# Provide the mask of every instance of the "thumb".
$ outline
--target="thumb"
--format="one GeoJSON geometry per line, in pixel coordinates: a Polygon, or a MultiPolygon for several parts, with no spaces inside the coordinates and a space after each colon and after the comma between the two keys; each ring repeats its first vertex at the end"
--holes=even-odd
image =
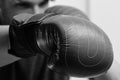
{"type": "Polygon", "coordinates": [[[22,14],[15,15],[12,20],[12,24],[20,25],[25,23],[25,22],[34,15],[26,13],[20,13],[22,14]]]}

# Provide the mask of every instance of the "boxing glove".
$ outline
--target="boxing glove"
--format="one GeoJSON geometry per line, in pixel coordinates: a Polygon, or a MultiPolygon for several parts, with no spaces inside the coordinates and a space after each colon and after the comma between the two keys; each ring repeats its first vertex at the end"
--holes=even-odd
{"type": "Polygon", "coordinates": [[[82,77],[93,77],[101,75],[107,72],[111,65],[113,60],[113,55],[112,46],[108,37],[107,36],[101,29],[91,22],[83,19],[70,16],[57,15],[44,20],[40,27],[41,32],[41,36],[40,36],[38,41],[37,41],[39,44],[39,48],[43,50],[43,51],[51,54],[48,61],[48,67],[53,70],[62,74],[67,74],[71,76],[82,77]]]}
{"type": "Polygon", "coordinates": [[[53,70],[57,72],[62,74],[66,74],[71,76],[82,77],[92,77],[100,75],[106,72],[110,67],[112,63],[113,59],[113,55],[112,46],[110,41],[108,37],[104,32],[104,31],[88,20],[78,17],[70,15],[59,14],[49,13],[45,13],[47,14],[43,14],[31,15],[33,16],[27,18],[22,24],[17,26],[14,20],[13,21],[14,24],[10,26],[10,38],[11,48],[10,50],[12,54],[16,54],[16,56],[18,56],[18,52],[20,57],[27,57],[37,53],[46,55],[49,59],[48,60],[48,67],[53,70]],[[18,51],[23,51],[21,52],[18,51]]]}

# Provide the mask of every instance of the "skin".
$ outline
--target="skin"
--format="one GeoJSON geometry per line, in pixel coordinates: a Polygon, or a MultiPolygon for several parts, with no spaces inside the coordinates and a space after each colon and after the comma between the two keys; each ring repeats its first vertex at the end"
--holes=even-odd
{"type": "Polygon", "coordinates": [[[10,22],[13,16],[18,14],[21,13],[29,13],[34,14],[43,13],[48,7],[49,6],[48,2],[50,1],[47,0],[2,0],[1,3],[2,3],[1,6],[1,11],[0,15],[1,23],[4,25],[10,24],[10,22]]]}

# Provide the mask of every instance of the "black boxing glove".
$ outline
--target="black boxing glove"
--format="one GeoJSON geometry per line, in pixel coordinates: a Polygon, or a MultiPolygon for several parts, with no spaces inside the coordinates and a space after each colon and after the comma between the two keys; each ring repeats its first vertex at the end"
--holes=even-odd
{"type": "MultiPolygon", "coordinates": [[[[71,76],[84,77],[90,77],[97,76],[106,72],[110,67],[112,63],[113,59],[113,55],[112,46],[110,41],[106,34],[98,27],[94,24],[88,20],[81,18],[69,15],[56,14],[52,13],[53,14],[48,13],[46,14],[42,14],[34,15],[32,16],[28,19],[21,25],[16,28],[12,29],[11,30],[10,34],[13,35],[15,34],[18,37],[12,37],[11,40],[11,45],[16,43],[18,42],[23,48],[15,46],[11,47],[11,50],[16,51],[19,49],[23,50],[24,53],[20,53],[19,51],[20,56],[24,57],[25,54],[28,57],[30,53],[31,54],[42,53],[48,56],[49,60],[48,61],[48,67],[59,73],[63,74],[67,74],[71,76]],[[24,49],[28,51],[28,53],[27,55],[24,51],[24,49]],[[12,42],[13,39],[13,44],[12,42]]],[[[11,27],[15,27],[13,24],[11,27]]],[[[17,52],[16,55],[18,54],[17,52]]]]}
{"type": "Polygon", "coordinates": [[[40,49],[43,51],[51,54],[49,58],[48,65],[49,68],[53,69],[53,70],[62,74],[67,74],[71,76],[82,77],[93,77],[101,75],[107,71],[110,67],[112,63],[113,59],[113,55],[112,46],[110,41],[106,34],[98,27],[90,21],[79,18],[78,18],[71,16],[56,15],[44,20],[40,27],[41,32],[40,32],[42,36],[38,39],[40,49]]]}

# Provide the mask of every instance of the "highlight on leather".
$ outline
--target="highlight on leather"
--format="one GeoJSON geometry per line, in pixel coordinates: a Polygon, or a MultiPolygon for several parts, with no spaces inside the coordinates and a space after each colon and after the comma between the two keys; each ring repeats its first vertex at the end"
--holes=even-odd
{"type": "Polygon", "coordinates": [[[89,20],[88,16],[82,11],[74,7],[68,6],[63,5],[65,6],[62,5],[55,5],[57,6],[53,6],[49,8],[44,12],[47,13],[52,13],[56,14],[69,15],[78,17],[84,19],[89,20]]]}

